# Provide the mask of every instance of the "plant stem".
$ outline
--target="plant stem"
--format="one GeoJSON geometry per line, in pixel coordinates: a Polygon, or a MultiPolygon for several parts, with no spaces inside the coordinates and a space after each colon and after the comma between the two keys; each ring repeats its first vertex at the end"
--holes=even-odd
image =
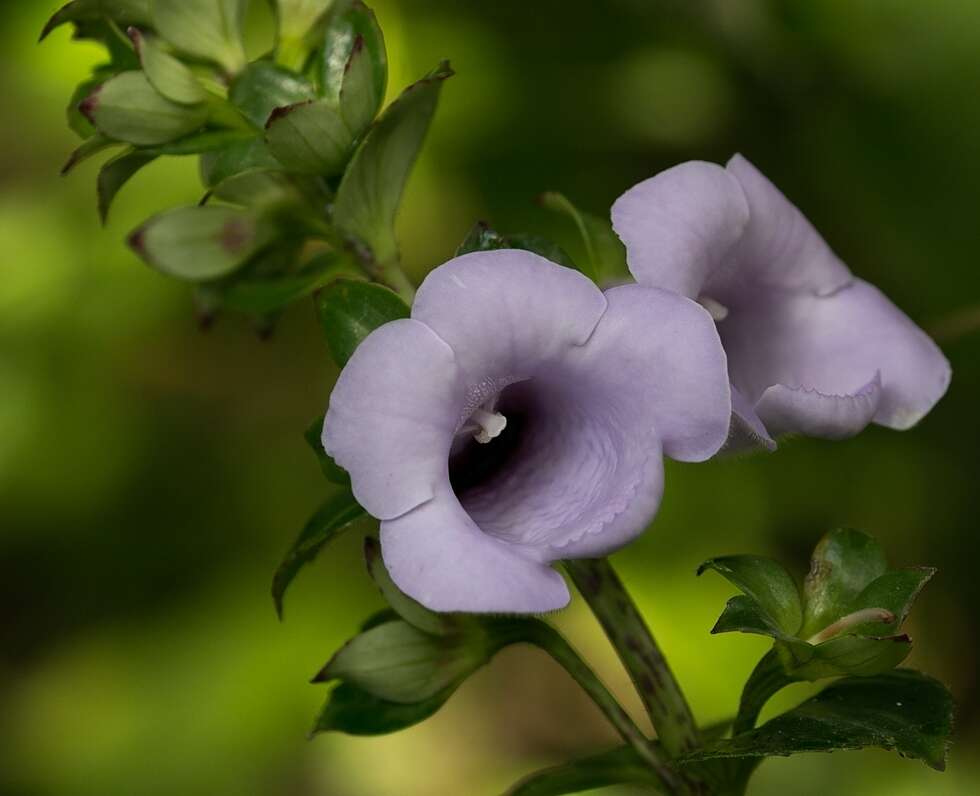
{"type": "Polygon", "coordinates": [[[693,752],[700,744],[696,726],[690,708],[660,649],[640,614],[607,559],[565,561],[565,568],[589,605],[617,652],[632,680],[665,750],[671,759],[693,752]]]}
{"type": "Polygon", "coordinates": [[[738,713],[733,723],[732,730],[734,736],[753,729],[763,707],[773,695],[786,686],[796,681],[786,674],[775,650],[770,650],[758,663],[744,686],[740,701],[738,713]]]}
{"type": "Polygon", "coordinates": [[[599,708],[624,740],[628,743],[659,777],[668,793],[677,793],[678,777],[663,758],[656,744],[645,735],[608,689],[559,632],[545,622],[538,620],[517,620],[508,622],[508,641],[529,643],[543,649],[572,676],[599,708]]]}

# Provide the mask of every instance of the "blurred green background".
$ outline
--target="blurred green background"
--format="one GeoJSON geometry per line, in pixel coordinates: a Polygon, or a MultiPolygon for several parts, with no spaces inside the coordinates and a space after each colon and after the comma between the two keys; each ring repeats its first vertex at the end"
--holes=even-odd
{"type": "MultiPolygon", "coordinates": [[[[0,792],[7,796],[228,795],[425,796],[494,794],[523,773],[614,742],[597,711],[543,654],[509,649],[466,685],[434,719],[400,734],[378,739],[304,738],[325,693],[306,681],[379,602],[362,569],[356,537],[345,539],[302,575],[289,596],[285,624],[276,622],[268,589],[273,568],[326,488],[300,434],[324,405],[334,373],[308,304],[293,309],[266,342],[241,318],[224,318],[207,334],[197,331],[189,291],[140,264],[121,240],[150,213],[200,196],[193,160],[157,162],[122,192],[107,230],[96,223],[93,162],[62,180],[57,170],[75,144],[62,112],[72,89],[101,56],[93,45],[72,45],[64,28],[38,48],[37,34],[56,2],[5,0],[0,6],[0,554],[0,792]]],[[[667,498],[651,531],[616,558],[704,722],[733,714],[740,684],[766,645],[756,638],[707,634],[731,590],[717,577],[694,578],[696,564],[717,553],[754,552],[779,557],[803,576],[810,548],[829,527],[848,524],[877,534],[897,565],[930,564],[940,569],[909,622],[917,647],[911,662],[946,681],[958,700],[957,740],[945,775],[879,751],[768,761],[756,778],[753,794],[960,794],[980,792],[980,694],[977,689],[980,582],[977,573],[980,316],[980,4],[973,0],[575,0],[376,0],[391,59],[393,92],[448,55],[455,67],[399,222],[406,261],[416,276],[448,258],[476,218],[506,230],[552,234],[574,250],[573,232],[533,203],[538,192],[555,188],[600,215],[625,188],[680,160],[746,154],[796,200],[856,273],[880,286],[919,323],[938,332],[955,371],[949,395],[919,427],[905,434],[874,428],[849,442],[796,441],[772,455],[668,467],[667,498]]],[[[555,619],[633,707],[624,674],[579,602],[555,619]]],[[[252,33],[269,36],[269,18],[257,2],[252,33]]]]}

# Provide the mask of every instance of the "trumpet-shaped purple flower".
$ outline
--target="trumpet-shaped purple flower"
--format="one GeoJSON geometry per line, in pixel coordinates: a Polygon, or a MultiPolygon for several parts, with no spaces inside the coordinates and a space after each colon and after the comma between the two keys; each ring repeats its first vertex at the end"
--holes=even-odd
{"type": "Polygon", "coordinates": [[[627,247],[629,268],[639,283],[669,289],[700,301],[714,317],[728,357],[733,393],[733,446],[749,441],[774,448],[776,435],[793,432],[833,439],[854,435],[872,422],[903,431],[918,422],[944,394],[950,381],[950,366],[934,342],[876,288],[853,275],[796,207],[748,161],[737,154],[725,167],[705,162],[688,162],[665,171],[627,191],[612,207],[613,225],[627,247]]]}
{"type": "Polygon", "coordinates": [[[372,332],[359,346],[337,380],[324,425],[323,446],[350,475],[354,494],[367,511],[381,520],[382,555],[393,579],[403,591],[434,611],[543,612],[564,606],[570,598],[563,578],[548,565],[558,559],[600,556],[624,545],[645,528],[658,509],[663,489],[662,452],[678,460],[697,461],[711,457],[726,440],[731,407],[725,357],[709,314],[695,302],[667,291],[632,284],[602,292],[583,275],[525,251],[501,250],[463,255],[435,269],[419,288],[410,319],[393,321],[372,332]]]}

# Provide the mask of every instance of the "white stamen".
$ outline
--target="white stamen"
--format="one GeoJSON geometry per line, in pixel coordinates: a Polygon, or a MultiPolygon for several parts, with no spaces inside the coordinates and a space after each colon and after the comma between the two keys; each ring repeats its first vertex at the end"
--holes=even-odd
{"type": "Polygon", "coordinates": [[[706,295],[703,295],[698,298],[698,302],[708,311],[714,321],[719,322],[725,320],[729,313],[728,308],[716,300],[706,295]]]}
{"type": "Polygon", "coordinates": [[[502,433],[506,427],[507,421],[506,417],[498,412],[489,412],[481,408],[477,408],[471,416],[470,420],[476,423],[479,429],[474,436],[475,440],[479,443],[485,444],[490,442],[502,433]]]}

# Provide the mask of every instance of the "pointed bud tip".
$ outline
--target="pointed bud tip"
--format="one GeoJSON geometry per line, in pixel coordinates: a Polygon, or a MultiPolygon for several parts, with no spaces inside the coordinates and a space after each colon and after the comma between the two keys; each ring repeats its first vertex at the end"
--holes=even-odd
{"type": "Polygon", "coordinates": [[[146,232],[146,226],[141,226],[132,232],[127,239],[127,245],[142,257],[146,256],[145,238],[146,232]]]}
{"type": "Polygon", "coordinates": [[[102,87],[100,86],[78,104],[77,108],[82,115],[91,123],[95,126],[95,113],[98,107],[99,101],[99,97],[102,87]]]}

